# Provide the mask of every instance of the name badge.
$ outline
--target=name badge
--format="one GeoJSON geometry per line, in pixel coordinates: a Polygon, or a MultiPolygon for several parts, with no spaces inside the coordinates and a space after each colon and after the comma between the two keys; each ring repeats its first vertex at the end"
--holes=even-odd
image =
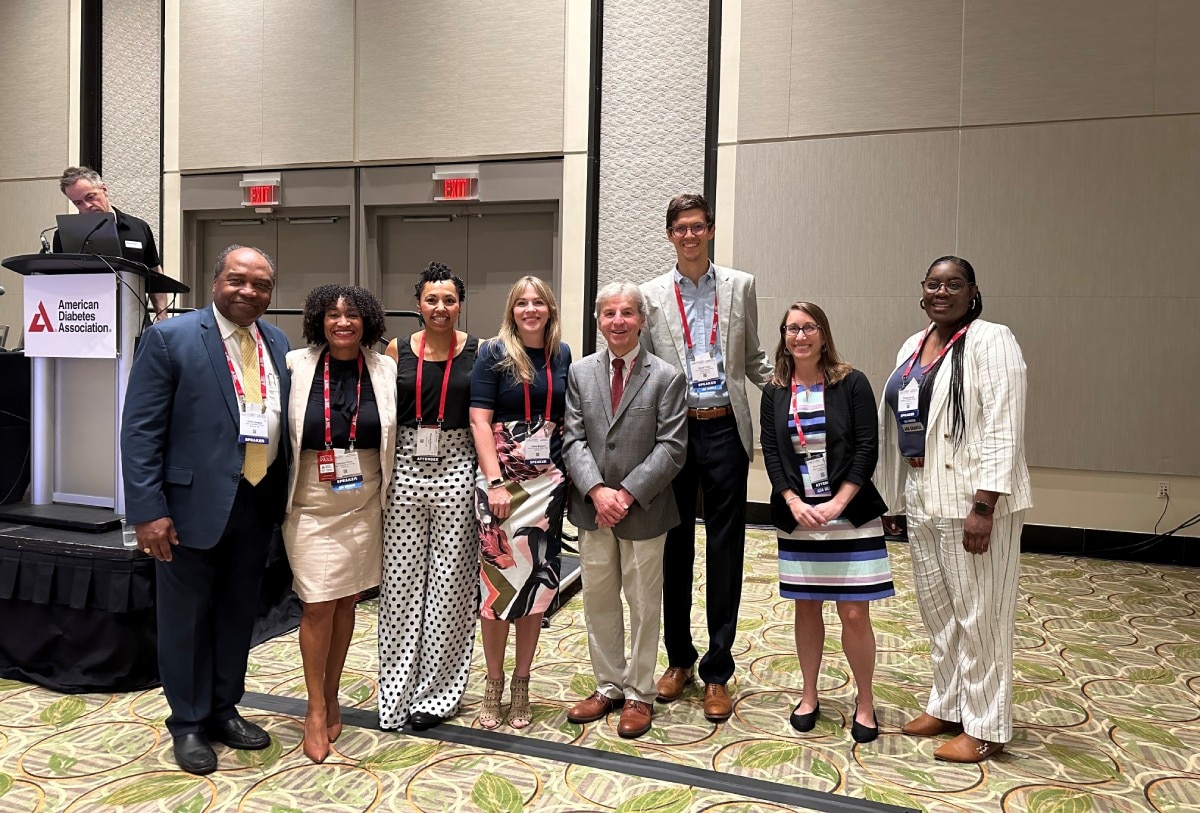
{"type": "Polygon", "coordinates": [[[335,476],[332,485],[333,491],[341,491],[363,488],[363,479],[357,449],[335,449],[335,476]]]}
{"type": "Polygon", "coordinates": [[[125,240],[123,245],[127,248],[138,249],[144,248],[142,242],[133,240],[125,240]]]}
{"type": "Polygon", "coordinates": [[[914,378],[898,392],[897,413],[898,420],[902,431],[907,433],[916,432],[923,432],[925,428],[919,414],[919,381],[914,378]]]}
{"type": "Polygon", "coordinates": [[[279,379],[278,375],[271,373],[267,373],[267,409],[274,411],[282,411],[281,407],[279,379]]]}
{"type": "Polygon", "coordinates": [[[828,471],[828,460],[824,453],[807,455],[805,462],[810,479],[810,485],[814,496],[825,496],[831,493],[828,471]]]}
{"type": "Polygon", "coordinates": [[[335,455],[334,450],[329,449],[319,451],[317,456],[318,468],[318,482],[332,482],[335,478],[335,455]]]}
{"type": "Polygon", "coordinates": [[[418,426],[416,433],[414,455],[415,460],[419,462],[441,462],[440,449],[440,426],[418,426]]]}
{"type": "Polygon", "coordinates": [[[269,443],[268,420],[266,412],[261,409],[260,405],[245,405],[240,413],[239,436],[239,443],[246,443],[265,444],[269,443]]]}
{"type": "Polygon", "coordinates": [[[522,444],[523,455],[526,463],[533,465],[546,465],[551,463],[550,448],[549,424],[543,424],[536,432],[525,439],[522,444]]]}
{"type": "Polygon", "coordinates": [[[692,357],[690,365],[691,379],[692,386],[698,390],[716,388],[719,383],[719,374],[717,361],[707,352],[698,352],[692,357]]]}

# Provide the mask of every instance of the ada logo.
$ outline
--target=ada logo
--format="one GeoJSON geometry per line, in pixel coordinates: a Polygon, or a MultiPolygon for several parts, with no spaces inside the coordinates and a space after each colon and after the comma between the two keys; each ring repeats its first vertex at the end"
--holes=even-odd
{"type": "Polygon", "coordinates": [[[29,333],[48,332],[54,332],[49,316],[44,306],[44,302],[39,301],[37,314],[35,313],[28,329],[29,333]]]}

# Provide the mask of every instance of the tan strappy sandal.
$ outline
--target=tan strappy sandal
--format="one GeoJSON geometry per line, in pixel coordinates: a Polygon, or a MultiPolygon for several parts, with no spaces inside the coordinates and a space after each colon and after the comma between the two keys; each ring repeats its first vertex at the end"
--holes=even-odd
{"type": "Polygon", "coordinates": [[[510,695],[509,725],[516,729],[522,729],[530,725],[532,718],[532,713],[529,700],[529,676],[522,677],[514,675],[511,684],[510,695]]]}
{"type": "MultiPolygon", "coordinates": [[[[504,721],[500,710],[500,706],[505,682],[505,678],[502,676],[496,679],[486,678],[484,696],[478,717],[480,724],[484,729],[491,730],[496,729],[504,721]]],[[[514,689],[516,680],[514,677],[514,689]]]]}

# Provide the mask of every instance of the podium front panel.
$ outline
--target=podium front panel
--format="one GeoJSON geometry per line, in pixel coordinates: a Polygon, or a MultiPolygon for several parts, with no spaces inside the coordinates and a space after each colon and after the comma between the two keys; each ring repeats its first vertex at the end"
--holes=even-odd
{"type": "Polygon", "coordinates": [[[117,494],[115,428],[119,425],[116,412],[117,362],[111,359],[74,359],[60,358],[55,361],[55,392],[57,421],[54,453],[53,502],[115,508],[117,494]]]}

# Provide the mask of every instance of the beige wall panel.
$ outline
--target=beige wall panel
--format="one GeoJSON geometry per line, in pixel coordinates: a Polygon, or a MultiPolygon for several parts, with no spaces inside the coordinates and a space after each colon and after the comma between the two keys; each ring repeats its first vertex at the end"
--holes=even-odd
{"type": "Polygon", "coordinates": [[[1195,260],[1200,254],[1200,230],[1195,226],[1200,200],[1200,115],[1054,124],[964,131],[959,235],[961,252],[986,276],[985,293],[1006,296],[1200,297],[1200,275],[1195,272],[1195,260]]]}
{"type": "Polygon", "coordinates": [[[1154,96],[1154,113],[1200,112],[1200,3],[1195,0],[1158,0],[1155,51],[1154,96]]]}
{"type": "Polygon", "coordinates": [[[966,125],[1151,114],[1154,96],[1155,3],[1138,0],[965,0],[962,84],[962,123],[966,125]]]}
{"type": "MultiPolygon", "coordinates": [[[[68,213],[69,205],[58,189],[57,180],[0,181],[0,246],[0,258],[33,253],[39,250],[37,235],[42,229],[55,224],[55,215],[68,213]]],[[[0,268],[0,283],[6,290],[6,294],[0,297],[0,326],[7,325],[11,328],[7,346],[14,347],[23,323],[23,277],[5,268],[0,268]]]]}
{"type": "Polygon", "coordinates": [[[794,0],[791,45],[790,135],[795,136],[866,131],[955,126],[959,121],[963,0],[912,0],[902,3],[885,0],[794,0]]]}
{"type": "Polygon", "coordinates": [[[0,132],[0,180],[58,176],[68,161],[69,90],[70,86],[68,36],[70,3],[65,0],[50,2],[0,2],[0,31],[6,32],[4,46],[0,50],[0,110],[4,111],[0,132]]]}
{"type": "Polygon", "coordinates": [[[353,161],[354,74],[354,0],[312,0],[304,4],[304,13],[298,13],[296,4],[287,0],[265,0],[263,20],[262,165],[269,166],[353,161]]]}
{"type": "MultiPolygon", "coordinates": [[[[987,300],[984,317],[1010,325],[1021,345],[1030,374],[1026,432],[1029,463],[1034,466],[1119,472],[1200,475],[1200,436],[1195,431],[1200,384],[1194,373],[1200,368],[1200,323],[1195,316],[1200,300],[1194,297],[1028,297],[987,300]]],[[[981,284],[987,278],[980,269],[981,284]]]]}
{"type": "Polygon", "coordinates": [[[821,302],[833,296],[875,297],[888,296],[919,297],[918,282],[931,259],[954,250],[955,241],[956,174],[959,136],[956,132],[921,132],[742,145],[737,149],[734,265],[757,276],[759,296],[787,299],[783,306],[801,297],[821,302]]]}
{"type": "Polygon", "coordinates": [[[741,0],[741,39],[738,92],[737,137],[739,141],[787,137],[789,133],[789,101],[791,78],[790,70],[792,34],[792,0],[741,0]]]}
{"type": "Polygon", "coordinates": [[[180,5],[179,82],[179,162],[181,169],[202,169],[261,165],[263,140],[263,2],[212,3],[199,0],[184,0],[180,5]]]}
{"type": "Polygon", "coordinates": [[[418,158],[446,158],[562,151],[565,13],[563,2],[527,3],[516,0],[481,5],[460,0],[443,3],[393,3],[386,0],[361,0],[357,3],[358,69],[358,159],[363,161],[418,158]]]}

